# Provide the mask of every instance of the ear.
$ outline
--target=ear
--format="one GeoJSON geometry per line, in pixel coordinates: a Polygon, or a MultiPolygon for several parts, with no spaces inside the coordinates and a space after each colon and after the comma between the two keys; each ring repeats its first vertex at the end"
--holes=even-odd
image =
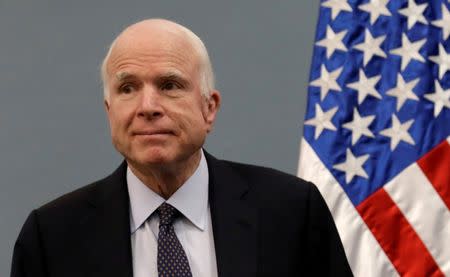
{"type": "Polygon", "coordinates": [[[106,99],[104,99],[104,104],[106,112],[109,113],[110,106],[108,100],[106,99]]]}
{"type": "Polygon", "coordinates": [[[204,116],[205,120],[207,124],[207,132],[209,133],[212,129],[215,119],[220,107],[221,101],[221,97],[220,92],[216,90],[212,90],[209,97],[204,100],[206,100],[206,104],[204,116]]]}

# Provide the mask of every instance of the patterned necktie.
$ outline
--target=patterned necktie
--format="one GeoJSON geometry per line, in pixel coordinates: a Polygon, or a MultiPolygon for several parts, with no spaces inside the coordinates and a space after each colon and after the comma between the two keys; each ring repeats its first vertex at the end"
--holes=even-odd
{"type": "Polygon", "coordinates": [[[158,269],[158,276],[161,277],[193,277],[192,276],[187,257],[183,249],[181,244],[176,236],[173,225],[172,226],[173,221],[180,213],[172,206],[164,202],[157,210],[160,219],[158,239],[157,265],[158,269]]]}

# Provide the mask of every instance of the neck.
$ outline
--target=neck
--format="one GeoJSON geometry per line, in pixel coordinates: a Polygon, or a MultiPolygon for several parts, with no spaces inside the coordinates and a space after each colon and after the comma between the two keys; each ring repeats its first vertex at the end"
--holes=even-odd
{"type": "Polygon", "coordinates": [[[199,164],[201,157],[200,149],[186,160],[168,165],[167,164],[152,166],[136,164],[132,161],[127,160],[128,165],[133,173],[148,187],[165,199],[167,199],[177,191],[195,171],[199,164]]]}

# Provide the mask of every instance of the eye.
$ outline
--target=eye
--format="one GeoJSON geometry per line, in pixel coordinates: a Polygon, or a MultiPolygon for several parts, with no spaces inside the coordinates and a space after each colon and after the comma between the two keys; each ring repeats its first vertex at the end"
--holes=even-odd
{"type": "Polygon", "coordinates": [[[181,87],[177,82],[173,81],[166,81],[168,82],[164,82],[161,87],[162,90],[171,90],[180,89],[181,87]]]}
{"type": "Polygon", "coordinates": [[[135,87],[131,84],[127,83],[122,85],[119,87],[119,93],[125,94],[129,94],[133,92],[134,90],[135,92],[135,87]]]}

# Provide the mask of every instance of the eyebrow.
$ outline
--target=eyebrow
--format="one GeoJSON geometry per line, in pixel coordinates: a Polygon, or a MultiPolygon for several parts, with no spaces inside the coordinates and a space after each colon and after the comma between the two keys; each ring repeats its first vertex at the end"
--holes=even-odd
{"type": "Polygon", "coordinates": [[[158,78],[163,79],[185,79],[184,75],[180,72],[176,70],[172,70],[167,72],[166,72],[160,75],[158,78]]]}
{"type": "Polygon", "coordinates": [[[161,82],[172,80],[176,81],[185,86],[190,86],[191,84],[191,80],[185,76],[185,75],[180,72],[176,70],[174,71],[169,71],[158,76],[157,79],[158,80],[161,82]]]}
{"type": "Polygon", "coordinates": [[[114,75],[116,75],[116,79],[119,81],[126,80],[124,79],[129,79],[129,78],[134,76],[134,75],[128,72],[122,71],[120,72],[118,72],[114,75]]]}

